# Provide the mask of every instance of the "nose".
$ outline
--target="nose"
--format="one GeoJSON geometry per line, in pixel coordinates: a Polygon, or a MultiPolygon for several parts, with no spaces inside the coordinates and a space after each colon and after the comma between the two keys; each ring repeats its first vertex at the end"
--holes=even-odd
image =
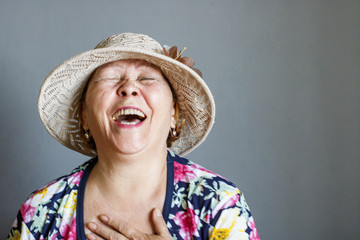
{"type": "Polygon", "coordinates": [[[117,94],[120,96],[125,97],[134,96],[138,96],[140,92],[139,91],[138,86],[137,88],[136,83],[134,83],[131,81],[126,80],[119,88],[118,87],[117,94]]]}
{"type": "MultiPolygon", "coordinates": [[[[121,91],[121,95],[125,97],[125,96],[129,96],[131,94],[129,94],[125,91],[121,91]]],[[[137,92],[136,91],[132,91],[134,92],[131,92],[132,97],[133,96],[137,96],[137,92]]]]}

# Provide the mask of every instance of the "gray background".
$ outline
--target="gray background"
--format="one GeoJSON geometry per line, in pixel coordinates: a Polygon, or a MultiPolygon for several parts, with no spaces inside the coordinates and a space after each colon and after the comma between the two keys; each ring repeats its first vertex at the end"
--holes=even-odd
{"type": "Polygon", "coordinates": [[[187,156],[192,160],[225,176],[237,184],[244,193],[253,213],[260,235],[264,239],[360,239],[360,39],[360,1],[316,0],[194,0],[176,1],[172,0],[112,1],[88,0],[60,1],[50,0],[12,1],[2,0],[0,4],[0,107],[1,111],[0,124],[0,195],[0,236],[5,237],[21,204],[32,191],[59,176],[66,173],[88,158],[65,148],[49,136],[40,121],[37,112],[37,97],[42,81],[50,70],[71,56],[94,47],[99,41],[112,34],[124,32],[136,32],[148,34],[163,44],[188,47],[184,55],[193,57],[214,95],[217,106],[216,123],[207,140],[196,151],[187,156]]]}

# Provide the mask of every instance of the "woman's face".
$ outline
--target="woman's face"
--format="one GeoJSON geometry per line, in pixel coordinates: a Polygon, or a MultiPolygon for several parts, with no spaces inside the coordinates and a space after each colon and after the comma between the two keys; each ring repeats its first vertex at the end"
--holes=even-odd
{"type": "Polygon", "coordinates": [[[174,112],[174,105],[172,93],[168,83],[159,68],[143,60],[120,60],[103,65],[97,69],[90,80],[86,94],[82,115],[83,124],[85,129],[89,129],[95,141],[98,153],[102,152],[114,151],[126,154],[130,154],[148,150],[150,151],[166,149],[166,141],[170,127],[175,127],[174,112]]]}

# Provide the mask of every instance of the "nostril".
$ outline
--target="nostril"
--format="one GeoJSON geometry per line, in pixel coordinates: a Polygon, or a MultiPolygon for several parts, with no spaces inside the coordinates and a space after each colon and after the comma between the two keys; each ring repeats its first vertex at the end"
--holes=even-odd
{"type": "Polygon", "coordinates": [[[132,96],[136,96],[137,94],[138,93],[134,91],[133,93],[132,91],[132,96]]]}
{"type": "Polygon", "coordinates": [[[126,92],[125,91],[121,91],[121,95],[124,96],[126,96],[126,92]]]}

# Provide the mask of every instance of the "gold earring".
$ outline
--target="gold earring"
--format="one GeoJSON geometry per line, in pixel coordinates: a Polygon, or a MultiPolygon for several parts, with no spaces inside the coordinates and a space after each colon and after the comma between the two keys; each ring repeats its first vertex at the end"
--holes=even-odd
{"type": "Polygon", "coordinates": [[[84,129],[85,132],[84,135],[87,141],[88,140],[89,141],[91,137],[90,130],[86,130],[84,129]]]}
{"type": "Polygon", "coordinates": [[[170,128],[170,135],[172,138],[177,136],[177,132],[175,128],[170,128]]]}

